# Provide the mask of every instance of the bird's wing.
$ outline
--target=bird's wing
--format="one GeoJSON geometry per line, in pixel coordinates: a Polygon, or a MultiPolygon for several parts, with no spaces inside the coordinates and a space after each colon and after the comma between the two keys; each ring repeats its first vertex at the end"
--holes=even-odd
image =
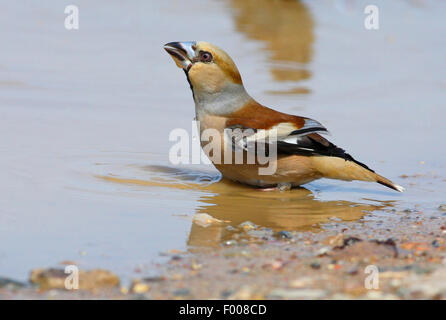
{"type": "MultiPolygon", "coordinates": [[[[227,132],[231,132],[232,136],[230,137],[233,148],[241,148],[247,150],[256,150],[253,146],[258,143],[265,144],[277,142],[277,153],[282,154],[312,156],[326,156],[337,157],[354,162],[371,171],[367,166],[357,161],[342,149],[338,147],[320,135],[329,132],[326,128],[317,121],[309,118],[294,116],[278,112],[260,105],[252,105],[241,112],[235,114],[227,120],[226,125],[227,132]],[[234,133],[235,129],[241,129],[241,131],[234,133]]],[[[226,132],[225,134],[227,138],[230,135],[226,132]]]]}
{"type": "Polygon", "coordinates": [[[283,126],[279,129],[275,140],[271,130],[259,130],[238,125],[234,125],[226,129],[230,129],[231,136],[226,132],[227,141],[231,141],[233,149],[243,149],[249,152],[254,152],[260,148],[265,148],[265,150],[270,150],[270,144],[276,143],[278,155],[326,156],[331,157],[335,157],[354,162],[368,170],[373,171],[364,164],[356,160],[343,149],[338,147],[320,135],[318,132],[328,132],[325,130],[321,130],[319,126],[312,127],[293,130],[288,130],[288,136],[283,126]],[[241,129],[240,133],[234,130],[241,129]]]}
{"type": "MultiPolygon", "coordinates": [[[[291,140],[296,137],[316,132],[321,133],[328,133],[327,129],[321,124],[318,121],[308,118],[285,114],[263,106],[253,100],[229,116],[226,122],[226,128],[251,128],[254,130],[263,131],[267,137],[272,133],[276,134],[278,139],[283,139],[290,138],[291,140]]],[[[255,136],[251,138],[256,139],[259,137],[255,136]]]]}
{"type": "Polygon", "coordinates": [[[231,114],[226,121],[226,136],[228,136],[228,131],[233,130],[242,129],[243,133],[243,140],[239,132],[235,132],[236,139],[236,143],[245,144],[244,148],[248,143],[255,143],[261,140],[265,141],[271,138],[281,142],[281,146],[288,144],[294,149],[299,146],[302,140],[302,148],[308,147],[308,142],[304,137],[312,133],[328,133],[328,130],[321,124],[318,121],[308,118],[285,114],[263,106],[252,100],[237,111],[231,114]]]}
{"type": "Polygon", "coordinates": [[[298,137],[297,140],[293,138],[294,139],[277,140],[277,150],[278,154],[293,154],[311,156],[325,156],[342,158],[342,159],[354,162],[359,165],[373,172],[371,169],[364,164],[356,160],[349,154],[343,149],[338,147],[317,133],[310,133],[303,136],[298,137]]]}

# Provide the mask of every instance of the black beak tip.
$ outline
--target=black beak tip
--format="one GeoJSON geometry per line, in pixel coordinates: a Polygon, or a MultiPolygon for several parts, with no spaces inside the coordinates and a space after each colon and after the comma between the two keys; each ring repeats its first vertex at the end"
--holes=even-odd
{"type": "Polygon", "coordinates": [[[179,42],[168,42],[170,43],[166,43],[163,47],[167,50],[169,47],[172,48],[181,49],[181,46],[179,42]]]}

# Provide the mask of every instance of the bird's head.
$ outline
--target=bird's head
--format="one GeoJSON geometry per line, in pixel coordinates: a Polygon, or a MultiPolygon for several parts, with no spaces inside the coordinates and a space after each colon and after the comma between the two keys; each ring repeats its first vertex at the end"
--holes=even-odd
{"type": "Polygon", "coordinates": [[[241,76],[235,64],[228,54],[218,47],[206,42],[193,42],[171,42],[166,44],[164,48],[173,58],[178,67],[182,68],[186,73],[193,91],[195,99],[215,97],[223,93],[233,91],[238,87],[243,88],[241,76]]]}

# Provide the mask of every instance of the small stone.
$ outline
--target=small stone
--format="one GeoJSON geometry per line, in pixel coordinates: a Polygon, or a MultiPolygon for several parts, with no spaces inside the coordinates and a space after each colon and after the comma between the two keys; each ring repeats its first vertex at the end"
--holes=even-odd
{"type": "Polygon", "coordinates": [[[204,265],[197,263],[194,259],[193,261],[192,259],[191,264],[190,266],[192,270],[198,270],[202,268],[203,266],[204,265]]]}
{"type": "Polygon", "coordinates": [[[359,271],[358,267],[355,266],[355,267],[350,268],[346,273],[349,275],[356,275],[360,272],[359,271]]]}
{"type": "Polygon", "coordinates": [[[284,262],[281,260],[275,259],[277,260],[273,260],[266,264],[265,266],[269,266],[273,271],[281,269],[284,265],[284,262]]]}
{"type": "Polygon", "coordinates": [[[282,239],[291,239],[292,237],[291,233],[289,231],[283,230],[281,231],[280,231],[276,233],[276,237],[282,239]]]}
{"type": "Polygon", "coordinates": [[[232,295],[233,293],[233,291],[229,290],[225,290],[221,292],[221,297],[222,299],[226,299],[232,295]]]}
{"type": "Polygon", "coordinates": [[[246,221],[242,223],[238,226],[241,228],[245,231],[250,231],[248,230],[256,229],[258,226],[253,223],[249,221],[246,221]]]}
{"type": "Polygon", "coordinates": [[[399,288],[401,286],[402,282],[400,279],[391,279],[390,284],[391,286],[395,288],[399,288]]]}
{"type": "Polygon", "coordinates": [[[440,247],[440,242],[437,240],[433,240],[431,244],[432,244],[432,246],[436,248],[440,247]]]}
{"type": "Polygon", "coordinates": [[[344,244],[344,238],[345,238],[344,234],[340,233],[334,236],[328,237],[324,240],[325,245],[326,244],[335,247],[342,247],[344,244]]]}
{"type": "Polygon", "coordinates": [[[166,280],[166,279],[163,275],[162,277],[160,276],[157,276],[153,277],[148,277],[141,279],[145,282],[161,282],[166,280]]]}
{"type": "Polygon", "coordinates": [[[139,280],[134,280],[130,288],[130,291],[131,293],[140,294],[147,292],[150,288],[150,286],[146,283],[144,283],[139,280]]]}
{"type": "Polygon", "coordinates": [[[322,256],[327,255],[330,250],[330,248],[326,247],[324,247],[322,248],[317,251],[317,255],[320,256],[322,256]]]}
{"type": "Polygon", "coordinates": [[[310,265],[311,268],[314,269],[320,269],[321,267],[320,263],[316,261],[314,263],[313,261],[310,265]]]}
{"type": "Polygon", "coordinates": [[[181,288],[183,289],[178,289],[174,291],[173,290],[173,295],[178,296],[186,296],[190,295],[190,290],[186,288],[181,288]]]}
{"type": "Polygon", "coordinates": [[[248,274],[251,270],[249,267],[242,267],[241,270],[242,273],[248,274]]]}
{"type": "Polygon", "coordinates": [[[442,211],[446,212],[446,204],[442,204],[437,208],[441,211],[442,211]]]}
{"type": "Polygon", "coordinates": [[[308,278],[297,278],[299,279],[292,280],[289,284],[290,287],[293,288],[302,288],[310,286],[313,282],[313,280],[308,278]]]}
{"type": "Polygon", "coordinates": [[[343,249],[346,247],[351,246],[356,243],[359,242],[363,241],[362,240],[356,237],[348,237],[343,239],[343,243],[342,246],[339,246],[336,248],[343,249]]]}
{"type": "Polygon", "coordinates": [[[196,224],[202,227],[208,227],[213,224],[222,223],[222,221],[214,218],[207,214],[202,213],[198,214],[195,214],[193,217],[192,221],[196,224]]]}
{"type": "Polygon", "coordinates": [[[228,240],[224,242],[223,245],[226,246],[233,246],[237,245],[237,241],[235,240],[228,240]]]}

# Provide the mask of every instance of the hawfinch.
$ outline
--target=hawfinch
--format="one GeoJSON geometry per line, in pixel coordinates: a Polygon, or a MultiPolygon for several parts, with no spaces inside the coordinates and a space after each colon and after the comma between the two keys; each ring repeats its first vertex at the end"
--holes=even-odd
{"type": "MultiPolygon", "coordinates": [[[[172,57],[177,65],[184,70],[192,92],[195,104],[196,118],[199,124],[201,134],[209,128],[219,132],[222,144],[236,144],[247,152],[246,147],[249,142],[254,142],[261,137],[275,137],[274,148],[277,156],[272,160],[275,170],[269,174],[262,174],[259,169],[265,165],[256,160],[250,163],[236,163],[229,161],[215,161],[216,156],[207,154],[215,166],[226,178],[256,187],[287,189],[307,183],[320,178],[338,179],[348,181],[355,180],[376,182],[400,192],[404,191],[404,188],[376,173],[364,164],[357,161],[342,149],[331,143],[320,134],[327,133],[327,129],[317,121],[307,118],[282,113],[259,104],[246,92],[239,72],[235,64],[228,54],[216,46],[206,42],[170,42],[163,47],[172,57]],[[242,139],[227,139],[226,130],[236,128],[246,130],[251,133],[242,139]]],[[[207,142],[200,139],[203,151],[207,142]]],[[[267,147],[264,152],[268,153],[267,147]]]]}

